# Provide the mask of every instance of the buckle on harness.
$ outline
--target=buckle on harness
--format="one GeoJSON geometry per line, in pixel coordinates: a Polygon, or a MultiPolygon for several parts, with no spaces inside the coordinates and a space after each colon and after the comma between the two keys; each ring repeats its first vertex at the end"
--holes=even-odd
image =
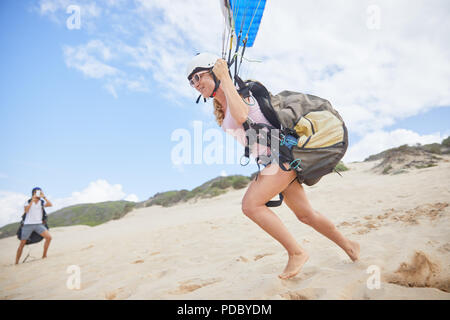
{"type": "Polygon", "coordinates": [[[297,145],[298,143],[298,138],[297,138],[294,136],[289,134],[285,134],[281,133],[280,135],[282,136],[282,140],[280,141],[280,145],[284,145],[288,147],[290,149],[292,149],[292,147],[297,145]]]}
{"type": "Polygon", "coordinates": [[[242,155],[240,159],[240,164],[241,166],[245,166],[249,164],[250,160],[250,158],[245,156],[246,155],[242,155]],[[246,158],[247,160],[245,164],[242,163],[242,158],[246,158]]]}
{"type": "Polygon", "coordinates": [[[289,166],[291,167],[289,168],[296,170],[300,165],[302,160],[298,158],[290,162],[289,166]],[[294,168],[292,165],[293,163],[297,163],[294,168]]]}

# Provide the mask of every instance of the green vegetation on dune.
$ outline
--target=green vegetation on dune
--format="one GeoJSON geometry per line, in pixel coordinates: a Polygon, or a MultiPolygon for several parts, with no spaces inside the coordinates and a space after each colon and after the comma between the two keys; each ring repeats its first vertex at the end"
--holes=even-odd
{"type": "Polygon", "coordinates": [[[3,238],[15,235],[19,227],[19,222],[15,222],[17,223],[12,223],[4,226],[1,228],[0,229],[0,239],[3,238]]]}
{"type": "Polygon", "coordinates": [[[251,180],[249,177],[238,175],[232,175],[234,176],[218,177],[206,182],[200,186],[189,191],[185,189],[177,191],[169,191],[155,194],[155,195],[145,202],[145,206],[160,205],[166,207],[174,205],[181,202],[185,202],[192,199],[211,198],[226,193],[230,189],[238,189],[245,188],[251,180]]]}
{"type": "Polygon", "coordinates": [[[106,202],[90,204],[80,204],[64,208],[49,215],[49,227],[66,226],[79,224],[91,226],[95,226],[110,220],[119,219],[132,210],[136,204],[134,202],[124,201],[110,201],[106,202]]]}
{"type": "Polygon", "coordinates": [[[442,154],[441,148],[441,144],[437,143],[432,143],[434,144],[430,144],[424,145],[422,146],[423,150],[431,153],[438,154],[442,154]]]}
{"type": "Polygon", "coordinates": [[[345,166],[345,165],[342,161],[338,163],[335,168],[336,171],[341,172],[350,170],[349,168],[345,166]]]}
{"type": "MultiPolygon", "coordinates": [[[[111,220],[119,219],[128,213],[135,207],[136,203],[127,201],[109,201],[98,203],[73,205],[56,211],[54,213],[48,214],[48,226],[51,228],[56,227],[76,225],[82,225],[95,226],[111,220]]],[[[19,221],[0,228],[0,238],[8,237],[15,235],[19,227],[19,221]]],[[[18,213],[18,220],[22,219],[20,213],[18,213]]]]}
{"type": "Polygon", "coordinates": [[[425,152],[439,155],[444,154],[450,154],[450,136],[443,140],[441,144],[437,143],[427,144],[425,145],[417,144],[413,146],[406,145],[406,144],[398,147],[389,149],[377,154],[368,157],[363,161],[375,161],[380,159],[384,159],[390,156],[395,153],[412,153],[418,151],[423,151],[425,152]]]}
{"type": "MultiPolygon", "coordinates": [[[[249,177],[240,175],[236,175],[224,177],[218,177],[208,181],[200,186],[195,188],[190,191],[185,189],[181,190],[174,190],[158,193],[143,203],[146,208],[147,207],[155,205],[159,205],[165,207],[169,207],[182,202],[185,202],[192,199],[198,199],[211,198],[225,193],[231,189],[241,189],[246,187],[256,176],[259,172],[255,172],[249,177]]],[[[340,172],[349,170],[342,161],[336,167],[336,171],[340,172]]]]}
{"type": "Polygon", "coordinates": [[[441,161],[445,155],[450,154],[450,137],[446,137],[441,144],[437,143],[428,144],[424,145],[418,144],[412,146],[408,145],[404,145],[386,150],[378,154],[372,155],[363,161],[375,161],[380,160],[380,162],[371,169],[384,175],[395,175],[405,173],[412,169],[424,169],[437,166],[439,161],[441,161]]]}
{"type": "Polygon", "coordinates": [[[387,174],[393,169],[391,165],[390,165],[386,167],[385,167],[382,172],[382,174],[387,174]]]}

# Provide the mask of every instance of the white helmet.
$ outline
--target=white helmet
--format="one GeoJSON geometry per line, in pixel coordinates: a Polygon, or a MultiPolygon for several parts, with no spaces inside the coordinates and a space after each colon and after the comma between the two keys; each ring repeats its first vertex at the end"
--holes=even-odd
{"type": "Polygon", "coordinates": [[[209,69],[213,68],[216,62],[220,57],[216,55],[209,53],[200,53],[193,57],[193,58],[189,63],[186,70],[186,75],[188,79],[195,73],[202,70],[209,69]]]}

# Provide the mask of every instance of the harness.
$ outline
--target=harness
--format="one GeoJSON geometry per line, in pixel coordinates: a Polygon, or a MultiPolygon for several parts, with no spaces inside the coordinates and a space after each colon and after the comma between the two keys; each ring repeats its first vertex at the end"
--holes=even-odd
{"type": "MultiPolygon", "coordinates": [[[[293,171],[291,170],[301,171],[301,159],[293,157],[292,148],[298,144],[299,135],[294,129],[283,127],[270,101],[270,94],[264,86],[254,81],[248,81],[244,82],[238,75],[235,75],[235,80],[239,87],[238,92],[244,99],[250,98],[250,92],[258,103],[263,114],[271,125],[260,123],[256,123],[249,118],[242,124],[246,133],[246,141],[245,150],[240,162],[241,166],[246,166],[250,161],[250,148],[256,144],[261,144],[270,148],[270,156],[263,159],[277,162],[280,168],[284,171],[293,171]],[[283,163],[289,163],[289,167],[286,169],[283,163]],[[243,164],[243,158],[248,160],[243,164]]],[[[283,200],[283,196],[280,192],[278,201],[270,201],[265,204],[269,207],[275,207],[280,206],[283,200]]],[[[258,174],[255,179],[256,181],[261,170],[259,165],[260,155],[255,159],[258,167],[258,174]]]]}

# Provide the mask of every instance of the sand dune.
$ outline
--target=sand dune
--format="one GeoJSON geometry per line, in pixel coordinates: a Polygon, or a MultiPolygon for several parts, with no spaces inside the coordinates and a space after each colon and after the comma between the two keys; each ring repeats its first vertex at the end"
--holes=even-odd
{"type": "Polygon", "coordinates": [[[22,260],[29,254],[26,262],[17,266],[13,265],[18,242],[15,237],[0,240],[0,299],[293,299],[450,299],[450,157],[446,156],[437,166],[396,175],[378,175],[370,171],[376,162],[349,164],[351,170],[343,173],[342,178],[336,174],[330,174],[314,187],[304,187],[314,208],[329,217],[347,237],[361,244],[361,258],[354,264],[340,248],[308,226],[301,223],[285,205],[274,210],[311,256],[299,275],[289,280],[280,280],[277,276],[283,269],[287,261],[287,255],[279,244],[241,213],[241,199],[246,190],[232,191],[219,197],[168,208],[152,207],[135,210],[123,218],[96,227],[76,226],[50,229],[53,239],[47,259],[41,261],[42,243],[24,248],[22,260]],[[81,289],[69,289],[67,285],[69,277],[68,266],[77,265],[81,273],[81,289]],[[380,270],[380,288],[369,289],[374,274],[374,270],[380,270]]]}

